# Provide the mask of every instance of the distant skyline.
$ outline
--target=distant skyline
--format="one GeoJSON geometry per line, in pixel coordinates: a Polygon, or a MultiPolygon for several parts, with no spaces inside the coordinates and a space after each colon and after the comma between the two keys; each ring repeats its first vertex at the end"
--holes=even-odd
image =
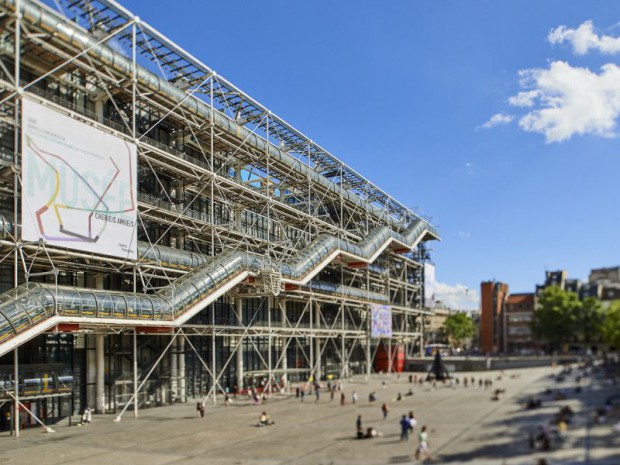
{"type": "Polygon", "coordinates": [[[444,240],[432,244],[439,300],[444,295],[460,308],[478,308],[480,281],[494,279],[508,283],[512,292],[529,292],[544,280],[545,270],[566,269],[570,277],[585,280],[590,270],[620,264],[618,197],[617,190],[620,156],[617,123],[620,110],[620,2],[544,1],[395,1],[233,2],[153,2],[129,0],[120,3],[403,203],[430,217],[444,240]]]}

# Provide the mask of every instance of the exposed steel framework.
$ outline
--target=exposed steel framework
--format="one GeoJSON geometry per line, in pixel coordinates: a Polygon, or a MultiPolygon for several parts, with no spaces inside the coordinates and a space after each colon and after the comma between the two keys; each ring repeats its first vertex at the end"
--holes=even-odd
{"type": "Polygon", "coordinates": [[[393,344],[410,350],[422,338],[423,264],[428,258],[426,241],[439,238],[433,226],[127,10],[113,1],[61,0],[51,7],[32,0],[0,0],[0,214],[2,275],[11,274],[2,284],[8,291],[0,297],[0,356],[14,350],[17,363],[19,347],[44,332],[72,332],[76,346],[95,351],[93,392],[87,386],[84,397],[100,410],[121,410],[142,404],[141,392],[159,372],[158,395],[171,401],[204,394],[214,399],[232,380],[240,388],[247,387],[252,374],[266,377],[265,390],[285,389],[290,381],[321,378],[328,372],[342,378],[355,371],[369,373],[378,344],[369,334],[370,303],[390,305],[393,316],[393,337],[383,342],[391,353],[393,344]],[[21,190],[20,103],[26,97],[138,146],[138,260],[126,260],[20,240],[21,190]],[[140,365],[138,340],[152,340],[150,363],[140,365]],[[133,350],[131,362],[115,355],[112,341],[133,350]],[[104,382],[104,352],[118,376],[104,382]],[[192,379],[187,373],[188,353],[197,365],[192,379]]]}

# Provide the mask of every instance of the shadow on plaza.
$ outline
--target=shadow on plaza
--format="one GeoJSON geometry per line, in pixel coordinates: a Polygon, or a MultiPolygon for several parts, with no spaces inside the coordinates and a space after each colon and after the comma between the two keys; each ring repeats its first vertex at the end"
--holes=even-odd
{"type": "Polygon", "coordinates": [[[389,458],[389,462],[388,463],[396,464],[403,463],[411,463],[412,459],[412,455],[400,455],[396,456],[393,456],[389,458]]]}
{"type": "MultiPolygon", "coordinates": [[[[575,441],[574,446],[583,449],[589,448],[591,450],[598,450],[603,448],[616,450],[620,451],[620,436],[616,433],[614,434],[611,429],[612,427],[611,423],[598,425],[594,428],[603,429],[603,433],[610,433],[606,434],[579,438],[575,441]]],[[[620,459],[614,463],[620,464],[620,459]]]]}
{"type": "MultiPolygon", "coordinates": [[[[542,401],[541,407],[534,409],[526,409],[525,405],[532,395],[517,396],[513,399],[514,409],[509,419],[499,420],[486,424],[492,428],[507,427],[508,431],[501,434],[501,442],[487,443],[498,439],[497,433],[491,433],[478,437],[485,444],[466,452],[443,454],[439,449],[437,455],[440,462],[474,462],[481,459],[503,459],[532,460],[541,452],[539,448],[531,449],[529,443],[530,434],[536,435],[539,426],[554,427],[557,420],[557,415],[562,407],[578,401],[580,414],[574,416],[569,424],[569,431],[589,425],[593,408],[602,406],[605,398],[618,389],[602,389],[593,393],[586,390],[575,391],[576,385],[569,382],[556,383],[550,378],[548,387],[551,393],[546,388],[533,397],[542,401]],[[558,401],[554,397],[559,390],[566,397],[558,401]]],[[[594,451],[603,449],[620,450],[620,436],[611,432],[611,422],[604,425],[597,425],[593,428],[607,428],[604,434],[588,434],[584,437],[573,438],[567,437],[563,443],[552,442],[550,454],[557,450],[567,450],[594,451]]],[[[599,461],[595,460],[587,463],[620,464],[620,454],[614,454],[599,461]]]]}

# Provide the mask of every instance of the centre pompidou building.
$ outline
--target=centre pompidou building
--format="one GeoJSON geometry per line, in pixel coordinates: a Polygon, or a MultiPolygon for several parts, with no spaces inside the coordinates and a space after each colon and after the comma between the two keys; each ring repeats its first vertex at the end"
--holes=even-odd
{"type": "Polygon", "coordinates": [[[63,0],[46,4],[28,0],[0,0],[0,337],[0,398],[6,399],[2,411],[20,403],[30,408],[21,424],[64,417],[89,405],[100,412],[115,413],[194,398],[216,400],[223,392],[253,388],[268,395],[287,393],[292,383],[401,369],[403,358],[421,345],[425,262],[430,259],[426,243],[439,237],[433,226],[133,14],[113,1],[63,0]]]}

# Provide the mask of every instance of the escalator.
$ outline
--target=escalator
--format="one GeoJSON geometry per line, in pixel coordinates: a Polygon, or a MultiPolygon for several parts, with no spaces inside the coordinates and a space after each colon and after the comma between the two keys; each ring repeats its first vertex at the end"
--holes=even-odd
{"type": "MultiPolygon", "coordinates": [[[[151,247],[146,244],[140,244],[141,259],[156,261],[160,263],[173,262],[177,264],[186,262],[185,266],[194,268],[190,272],[155,294],[141,294],[59,286],[27,282],[0,295],[0,356],[38,335],[59,324],[86,323],[134,326],[179,326],[250,276],[258,276],[272,265],[261,256],[235,251],[225,252],[207,261],[204,257],[180,251],[172,257],[174,249],[151,247]]],[[[357,245],[329,235],[320,235],[293,259],[280,265],[276,272],[280,273],[282,282],[298,285],[305,285],[328,264],[337,257],[363,263],[371,263],[390,245],[411,251],[421,241],[439,238],[435,229],[418,217],[402,235],[384,226],[372,230],[366,239],[357,245]]]]}

